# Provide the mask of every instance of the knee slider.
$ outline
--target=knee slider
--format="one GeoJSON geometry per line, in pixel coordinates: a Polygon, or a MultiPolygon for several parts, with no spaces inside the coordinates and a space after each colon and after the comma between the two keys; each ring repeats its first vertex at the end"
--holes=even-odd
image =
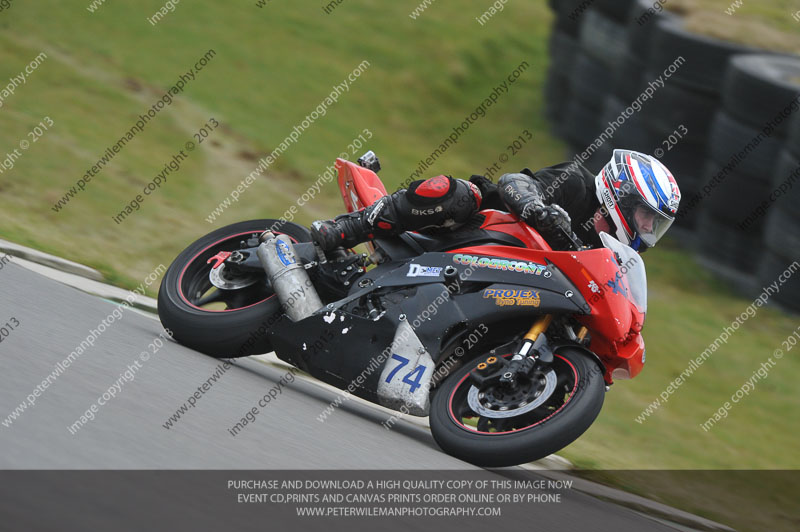
{"type": "Polygon", "coordinates": [[[440,176],[424,181],[414,182],[396,204],[398,214],[408,229],[415,230],[430,227],[448,227],[465,222],[475,213],[480,206],[481,198],[480,192],[476,186],[464,180],[456,180],[446,176],[440,176]]]}

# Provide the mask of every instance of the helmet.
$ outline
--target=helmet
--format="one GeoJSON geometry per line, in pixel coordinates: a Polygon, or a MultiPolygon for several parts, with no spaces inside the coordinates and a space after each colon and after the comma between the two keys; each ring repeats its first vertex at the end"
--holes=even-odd
{"type": "Polygon", "coordinates": [[[603,207],[601,211],[604,215],[617,239],[640,252],[654,246],[672,224],[678,209],[681,195],[677,183],[668,169],[654,157],[630,150],[614,150],[612,159],[595,178],[597,197],[603,207]]]}

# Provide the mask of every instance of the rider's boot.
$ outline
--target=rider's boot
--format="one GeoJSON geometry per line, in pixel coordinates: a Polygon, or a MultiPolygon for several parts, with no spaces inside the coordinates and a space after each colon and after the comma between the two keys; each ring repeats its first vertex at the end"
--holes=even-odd
{"type": "Polygon", "coordinates": [[[311,227],[312,239],[325,251],[329,251],[339,248],[349,249],[360,243],[380,237],[393,236],[400,234],[404,231],[398,222],[393,196],[385,196],[372,205],[358,211],[341,215],[332,220],[313,222],[311,227]]]}

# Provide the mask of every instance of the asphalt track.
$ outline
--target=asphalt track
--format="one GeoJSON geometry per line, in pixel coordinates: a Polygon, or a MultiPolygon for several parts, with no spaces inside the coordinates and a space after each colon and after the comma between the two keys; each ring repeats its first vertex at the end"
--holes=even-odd
{"type": "MultiPolygon", "coordinates": [[[[161,425],[216,371],[221,362],[170,342],[141,364],[133,380],[124,383],[117,395],[98,410],[95,418],[72,435],[68,427],[110,388],[162,330],[158,321],[127,310],[69,367],[12,423],[0,426],[0,470],[167,469],[345,469],[446,470],[474,468],[441,452],[426,429],[402,420],[390,431],[381,426],[387,414],[350,400],[323,423],[316,418],[337,396],[336,392],[296,379],[235,438],[227,431],[283,376],[286,370],[251,360],[238,360],[169,431],[161,425]]],[[[48,374],[117,306],[46,278],[12,263],[0,270],[0,326],[15,317],[19,324],[0,344],[0,422],[19,405],[48,374]]],[[[77,486],[7,471],[0,473],[0,514],[26,529],[73,528],[64,523],[86,526],[86,519],[118,519],[126,512],[118,505],[134,494],[114,489],[101,490],[91,482],[77,486]],[[37,505],[50,500],[53,523],[31,507],[30,494],[37,493],[37,505]],[[101,497],[103,493],[115,495],[101,505],[87,504],[87,497],[101,497]]],[[[559,504],[529,508],[516,524],[539,530],[575,530],[612,531],[674,530],[633,511],[569,490],[559,504]]],[[[211,529],[234,524],[209,510],[222,510],[217,494],[209,490],[205,501],[201,492],[191,499],[192,513],[183,515],[182,524],[211,529]]],[[[146,493],[155,500],[170,500],[177,505],[183,499],[175,493],[175,487],[167,478],[146,493]]],[[[245,521],[230,529],[264,529],[264,522],[245,521]]],[[[522,472],[517,467],[495,472],[500,478],[522,472]]],[[[330,528],[312,520],[303,529],[330,528]]],[[[147,525],[131,513],[131,524],[147,525]]],[[[147,498],[138,492],[141,505],[147,498]]],[[[169,523],[166,513],[160,524],[169,523]]]]}

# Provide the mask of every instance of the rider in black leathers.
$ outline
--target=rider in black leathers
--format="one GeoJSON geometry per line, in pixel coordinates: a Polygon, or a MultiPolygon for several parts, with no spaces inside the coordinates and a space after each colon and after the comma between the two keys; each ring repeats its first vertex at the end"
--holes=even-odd
{"type": "Polygon", "coordinates": [[[397,235],[406,231],[447,231],[460,227],[481,209],[506,209],[536,229],[555,250],[572,249],[576,236],[586,245],[599,248],[602,244],[598,233],[605,232],[640,252],[652,247],[668,229],[674,220],[680,201],[680,192],[676,180],[665,166],[652,156],[628,150],[614,150],[612,159],[596,176],[577,162],[564,163],[532,172],[528,169],[502,176],[497,185],[482,176],[472,176],[469,181],[443,176],[413,182],[410,187],[383,197],[369,207],[328,221],[317,221],[312,224],[312,238],[326,251],[340,247],[349,248],[359,243],[378,237],[397,235]]]}
{"type": "Polygon", "coordinates": [[[516,173],[503,175],[497,185],[482,176],[472,176],[469,181],[443,176],[413,182],[409,187],[384,197],[365,209],[339,216],[334,220],[313,222],[312,229],[313,239],[326,251],[340,247],[349,248],[376,237],[396,235],[406,231],[439,230],[457,229],[481,209],[493,208],[507,210],[516,214],[527,223],[537,229],[553,248],[565,248],[568,244],[563,240],[564,231],[574,231],[586,245],[599,246],[600,240],[592,224],[587,228],[586,222],[594,217],[600,206],[595,193],[594,175],[581,165],[574,163],[564,163],[532,173],[528,168],[516,173]]]}

